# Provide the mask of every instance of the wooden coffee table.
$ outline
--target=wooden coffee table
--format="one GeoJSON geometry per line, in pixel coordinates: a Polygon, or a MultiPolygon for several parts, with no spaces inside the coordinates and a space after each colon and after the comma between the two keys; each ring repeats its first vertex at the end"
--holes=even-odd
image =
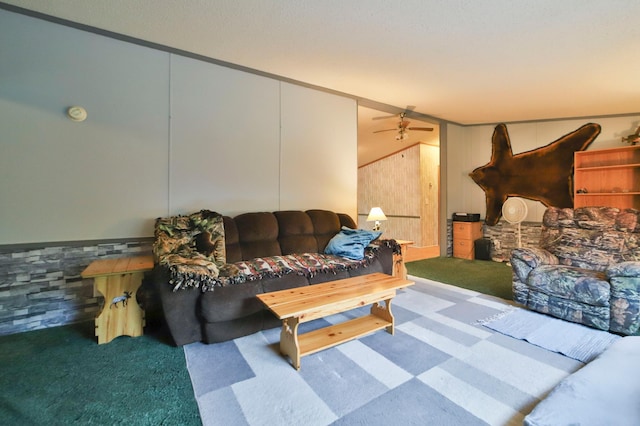
{"type": "Polygon", "coordinates": [[[256,295],[283,323],[280,340],[280,352],[291,359],[294,368],[300,370],[300,358],[384,328],[389,334],[394,334],[394,318],[391,311],[391,301],[398,290],[414,284],[414,282],[380,273],[367,275],[256,295]],[[372,304],[370,314],[303,334],[298,334],[299,324],[356,308],[372,304]]]}

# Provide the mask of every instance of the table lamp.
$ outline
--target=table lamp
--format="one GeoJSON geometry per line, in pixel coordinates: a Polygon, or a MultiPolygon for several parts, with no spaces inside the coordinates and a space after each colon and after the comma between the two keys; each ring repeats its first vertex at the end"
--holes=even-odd
{"type": "Polygon", "coordinates": [[[374,207],[372,208],[371,208],[370,212],[366,220],[368,222],[375,221],[374,228],[373,226],[373,231],[379,231],[380,229],[380,221],[388,220],[384,213],[380,207],[374,207]]]}

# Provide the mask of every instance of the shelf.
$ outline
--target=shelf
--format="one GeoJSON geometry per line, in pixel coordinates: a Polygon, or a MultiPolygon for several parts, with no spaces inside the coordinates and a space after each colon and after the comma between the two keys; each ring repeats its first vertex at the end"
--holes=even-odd
{"type": "Polygon", "coordinates": [[[640,192],[595,192],[593,193],[578,193],[574,195],[577,197],[600,196],[619,196],[636,195],[640,195],[640,192]]]}
{"type": "Polygon", "coordinates": [[[577,172],[591,171],[604,170],[625,169],[634,168],[640,168],[640,164],[633,163],[635,164],[626,164],[606,165],[600,166],[576,167],[575,170],[577,172]]]}
{"type": "Polygon", "coordinates": [[[580,169],[613,166],[623,165],[621,166],[640,164],[640,146],[627,146],[597,150],[585,151],[577,151],[574,156],[575,158],[575,168],[580,169]]]}
{"type": "Polygon", "coordinates": [[[355,339],[378,330],[393,326],[393,322],[386,320],[371,314],[366,316],[360,317],[338,324],[316,330],[298,335],[298,340],[300,348],[300,356],[308,355],[337,345],[344,342],[355,339]]]}
{"type": "Polygon", "coordinates": [[[631,208],[638,208],[640,204],[640,192],[637,187],[640,180],[640,146],[630,146],[588,151],[576,151],[574,157],[574,207],[601,206],[615,207],[620,209],[631,208]],[[587,189],[587,193],[577,193],[582,189],[587,189]]]}

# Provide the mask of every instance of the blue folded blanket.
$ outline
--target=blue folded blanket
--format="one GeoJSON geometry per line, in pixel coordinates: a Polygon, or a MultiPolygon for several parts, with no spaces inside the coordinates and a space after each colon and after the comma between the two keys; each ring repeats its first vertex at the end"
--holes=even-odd
{"type": "Polygon", "coordinates": [[[359,229],[353,229],[346,227],[342,227],[340,232],[337,234],[330,240],[325,249],[325,254],[331,254],[344,257],[355,260],[360,260],[364,258],[364,250],[370,243],[372,241],[380,237],[382,233],[380,232],[370,231],[359,229]]]}

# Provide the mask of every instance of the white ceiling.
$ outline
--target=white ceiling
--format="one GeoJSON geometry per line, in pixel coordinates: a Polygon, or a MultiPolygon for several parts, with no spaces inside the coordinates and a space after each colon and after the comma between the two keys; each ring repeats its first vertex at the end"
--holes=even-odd
{"type": "Polygon", "coordinates": [[[403,150],[420,142],[439,147],[440,131],[440,126],[431,122],[419,121],[410,117],[404,119],[410,121],[409,127],[430,127],[434,129],[430,132],[418,131],[408,131],[408,139],[400,141],[395,139],[397,132],[393,131],[378,133],[373,132],[389,129],[396,129],[400,121],[398,116],[393,116],[379,110],[363,107],[358,107],[358,135],[357,158],[358,166],[363,166],[381,158],[403,150]]]}
{"type": "Polygon", "coordinates": [[[640,110],[640,0],[628,0],[338,0],[2,0],[7,4],[242,66],[363,98],[363,105],[415,106],[415,111],[435,118],[462,124],[474,124],[635,113],[640,110]]]}

